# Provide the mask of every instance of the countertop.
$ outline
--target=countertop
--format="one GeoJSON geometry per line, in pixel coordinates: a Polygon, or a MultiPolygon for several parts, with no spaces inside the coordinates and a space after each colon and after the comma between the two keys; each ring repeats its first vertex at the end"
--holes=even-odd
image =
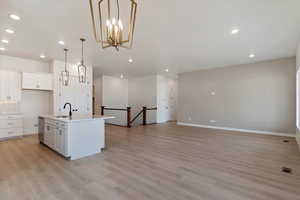
{"type": "Polygon", "coordinates": [[[51,115],[41,115],[38,117],[45,118],[66,122],[72,122],[81,121],[90,120],[105,119],[103,120],[108,119],[112,119],[116,117],[112,116],[92,115],[76,115],[76,114],[71,117],[63,118],[58,118],[57,116],[51,115]]]}

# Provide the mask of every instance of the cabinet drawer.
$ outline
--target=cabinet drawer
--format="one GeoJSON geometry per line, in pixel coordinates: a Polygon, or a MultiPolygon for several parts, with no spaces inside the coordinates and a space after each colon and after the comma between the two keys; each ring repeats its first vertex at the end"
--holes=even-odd
{"type": "Polygon", "coordinates": [[[6,138],[19,136],[23,135],[23,129],[21,128],[11,128],[7,129],[0,129],[0,138],[6,138]]]}
{"type": "Polygon", "coordinates": [[[22,119],[0,119],[0,129],[13,128],[21,128],[22,126],[22,119]]]}

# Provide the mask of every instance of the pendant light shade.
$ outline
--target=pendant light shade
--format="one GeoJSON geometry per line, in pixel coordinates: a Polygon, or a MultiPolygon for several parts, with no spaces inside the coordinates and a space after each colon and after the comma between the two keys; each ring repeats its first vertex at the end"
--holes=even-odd
{"type": "Polygon", "coordinates": [[[82,43],[82,58],[80,64],[78,66],[78,70],[79,82],[82,83],[86,83],[86,71],[87,69],[85,65],[84,66],[83,51],[83,44],[85,41],[85,39],[83,38],[80,39],[82,43]]]}
{"type": "Polygon", "coordinates": [[[65,70],[61,72],[62,78],[62,83],[64,86],[68,86],[69,85],[70,75],[68,70],[67,69],[67,55],[68,49],[64,49],[65,55],[65,70]]]}
{"type": "Polygon", "coordinates": [[[119,0],[89,0],[91,13],[94,36],[96,41],[101,44],[102,48],[115,47],[118,51],[119,47],[128,48],[132,48],[133,37],[135,26],[137,6],[136,0],[122,0],[122,10],[120,7],[119,0]],[[123,14],[123,19],[121,19],[121,14],[123,14]],[[125,20],[129,19],[128,22],[125,20]]]}

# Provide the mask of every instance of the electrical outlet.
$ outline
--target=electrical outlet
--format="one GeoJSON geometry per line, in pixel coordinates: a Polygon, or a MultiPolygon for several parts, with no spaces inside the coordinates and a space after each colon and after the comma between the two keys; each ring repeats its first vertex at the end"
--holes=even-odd
{"type": "Polygon", "coordinates": [[[216,123],[216,120],[210,120],[210,123],[216,123]]]}

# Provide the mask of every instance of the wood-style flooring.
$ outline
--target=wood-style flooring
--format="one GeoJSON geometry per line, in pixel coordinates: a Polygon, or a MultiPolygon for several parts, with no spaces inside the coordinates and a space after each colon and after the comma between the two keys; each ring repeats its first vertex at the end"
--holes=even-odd
{"type": "Polygon", "coordinates": [[[38,143],[38,138],[34,136],[0,142],[0,200],[126,200],[279,200],[300,200],[300,154],[295,139],[289,138],[198,128],[178,126],[172,123],[165,124],[135,127],[130,129],[110,125],[106,127],[107,149],[101,154],[74,161],[65,160],[52,151],[38,143]],[[282,173],[281,168],[285,166],[293,169],[292,174],[282,173]],[[288,139],[289,143],[284,143],[283,139],[288,139]]]}

